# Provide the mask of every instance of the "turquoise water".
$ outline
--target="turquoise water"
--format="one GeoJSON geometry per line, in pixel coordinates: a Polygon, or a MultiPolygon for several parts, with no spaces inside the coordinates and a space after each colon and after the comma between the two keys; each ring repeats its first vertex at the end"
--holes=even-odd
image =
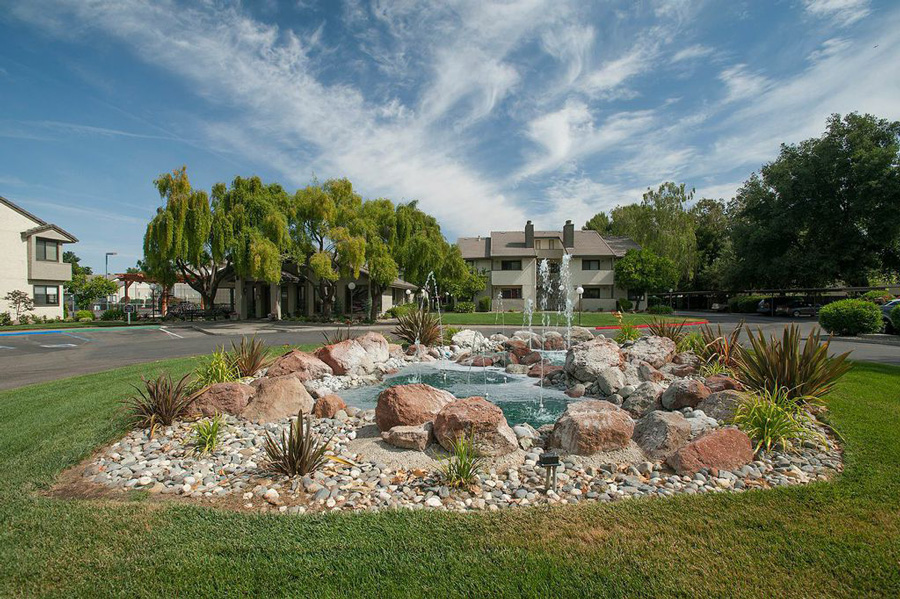
{"type": "MultiPolygon", "coordinates": [[[[374,408],[379,394],[384,389],[391,386],[414,383],[423,383],[448,391],[458,398],[481,396],[498,405],[503,411],[510,425],[526,422],[536,427],[555,421],[571,399],[558,389],[542,389],[537,385],[538,379],[519,375],[510,375],[497,368],[470,368],[447,363],[442,369],[439,363],[411,365],[388,377],[380,384],[341,391],[340,395],[348,405],[364,409],[374,408]]],[[[547,352],[551,361],[558,362],[560,357],[548,354],[560,354],[564,352],[547,352]]]]}

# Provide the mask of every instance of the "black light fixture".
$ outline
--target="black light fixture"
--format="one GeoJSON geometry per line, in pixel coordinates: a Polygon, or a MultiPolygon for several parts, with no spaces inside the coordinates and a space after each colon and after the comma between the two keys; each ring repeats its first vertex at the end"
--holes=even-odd
{"type": "Polygon", "coordinates": [[[555,452],[551,451],[547,451],[539,455],[538,464],[546,470],[545,487],[547,491],[551,490],[555,491],[557,486],[557,469],[560,464],[559,455],[555,452]]]}

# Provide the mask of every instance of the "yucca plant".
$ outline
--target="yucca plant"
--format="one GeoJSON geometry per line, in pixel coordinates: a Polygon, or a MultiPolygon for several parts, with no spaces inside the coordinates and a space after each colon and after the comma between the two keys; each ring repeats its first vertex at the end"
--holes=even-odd
{"type": "Polygon", "coordinates": [[[812,400],[818,401],[832,390],[839,379],[850,370],[851,365],[847,360],[849,352],[833,357],[829,356],[829,340],[821,341],[821,331],[814,329],[803,344],[799,325],[785,326],[781,339],[773,335],[768,339],[760,328],[756,333],[750,333],[750,348],[740,348],[736,365],[737,378],[750,389],[769,392],[777,388],[784,390],[788,397],[797,402],[812,400]]]}
{"type": "Polygon", "coordinates": [[[684,339],[687,334],[683,322],[673,322],[658,318],[652,318],[647,327],[651,335],[668,338],[675,342],[676,346],[684,339]]]}
{"type": "Polygon", "coordinates": [[[336,329],[332,331],[324,331],[322,332],[326,345],[331,345],[345,341],[353,338],[353,332],[349,324],[345,327],[336,329]]]}
{"type": "Polygon", "coordinates": [[[276,440],[267,432],[264,447],[268,460],[264,465],[266,469],[289,476],[304,475],[312,473],[320,467],[327,459],[348,465],[352,463],[339,457],[324,454],[333,437],[324,442],[316,435],[311,430],[312,421],[306,419],[302,411],[299,411],[296,421],[291,420],[288,432],[282,431],[281,440],[276,440]]]}
{"type": "Polygon", "coordinates": [[[213,352],[211,356],[205,360],[195,369],[192,386],[195,390],[204,388],[217,383],[231,382],[239,379],[240,375],[232,357],[222,347],[213,352]]]}
{"type": "Polygon", "coordinates": [[[125,400],[124,407],[130,424],[135,427],[150,428],[152,433],[158,425],[169,426],[177,419],[185,415],[194,397],[189,392],[189,373],[175,383],[169,374],[165,374],[153,379],[142,379],[144,389],[134,385],[137,394],[125,400]]]}
{"type": "Polygon", "coordinates": [[[392,334],[411,344],[418,343],[427,346],[437,345],[441,340],[441,331],[437,316],[429,312],[424,307],[398,316],[398,325],[392,330],[392,334]]]}
{"type": "Polygon", "coordinates": [[[788,451],[793,450],[798,442],[805,440],[814,440],[827,444],[827,438],[813,428],[812,417],[789,394],[787,388],[775,385],[771,390],[763,390],[745,395],[745,400],[738,405],[733,422],[755,442],[754,452],[758,452],[762,449],[769,451],[778,448],[788,451]]]}
{"type": "Polygon", "coordinates": [[[446,486],[457,487],[462,487],[474,484],[477,480],[477,476],[483,467],[486,459],[481,456],[477,449],[474,431],[469,434],[464,434],[456,438],[451,447],[450,454],[440,462],[442,477],[446,486]]]}
{"type": "Polygon", "coordinates": [[[704,362],[710,363],[716,361],[729,368],[734,368],[736,364],[737,353],[740,347],[739,340],[745,323],[741,321],[730,333],[724,333],[719,324],[715,331],[708,325],[702,326],[699,331],[702,343],[697,354],[704,362]]]}
{"type": "Polygon", "coordinates": [[[197,422],[192,426],[193,434],[192,444],[194,449],[197,453],[203,454],[212,452],[218,447],[221,436],[225,426],[224,417],[220,414],[216,414],[213,418],[201,420],[197,422]]]}
{"type": "Polygon", "coordinates": [[[265,344],[254,336],[248,340],[248,337],[242,337],[239,346],[232,341],[232,347],[231,358],[234,366],[237,370],[240,377],[248,377],[252,376],[261,369],[267,366],[270,362],[267,356],[265,344]]]}

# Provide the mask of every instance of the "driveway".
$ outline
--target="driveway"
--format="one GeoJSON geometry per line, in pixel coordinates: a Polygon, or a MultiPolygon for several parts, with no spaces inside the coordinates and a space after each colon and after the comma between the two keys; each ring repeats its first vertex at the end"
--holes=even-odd
{"type": "MultiPolygon", "coordinates": [[[[322,343],[324,331],[332,331],[339,327],[285,322],[227,322],[184,324],[161,327],[133,328],[116,328],[86,331],[75,330],[52,333],[29,331],[18,333],[0,333],[0,390],[82,374],[102,371],[121,366],[175,357],[205,354],[222,345],[229,347],[231,341],[239,341],[242,336],[257,335],[270,345],[322,343]]],[[[793,319],[777,317],[692,312],[678,314],[694,319],[707,319],[714,325],[720,325],[729,332],[743,319],[751,329],[760,328],[768,334],[780,333],[785,324],[797,322],[806,336],[817,324],[810,318],[793,319]]],[[[832,350],[840,354],[850,350],[852,359],[900,365],[900,346],[882,345],[864,342],[835,339],[832,343],[832,350]]],[[[471,327],[488,334],[499,332],[509,335],[522,327],[516,323],[508,326],[480,325],[471,327]]],[[[365,327],[354,327],[355,333],[370,330],[386,333],[393,327],[392,323],[365,327]]]]}

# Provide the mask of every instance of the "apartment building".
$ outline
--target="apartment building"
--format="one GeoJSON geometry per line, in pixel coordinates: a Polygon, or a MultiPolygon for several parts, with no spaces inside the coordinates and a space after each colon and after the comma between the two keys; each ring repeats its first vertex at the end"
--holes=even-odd
{"type": "Polygon", "coordinates": [[[24,291],[33,299],[34,309],[29,315],[52,318],[63,316],[63,284],[72,278],[71,264],[62,261],[63,245],[78,242],[75,237],[58,226],[46,222],[5,198],[0,197],[0,294],[0,312],[9,311],[12,315],[13,309],[3,298],[10,292],[16,290],[24,291]]]}
{"type": "Polygon", "coordinates": [[[479,296],[491,296],[494,309],[498,309],[501,301],[504,310],[522,310],[530,298],[536,311],[542,307],[550,310],[563,309],[565,302],[565,289],[560,289],[564,279],[563,262],[568,264],[568,283],[571,296],[578,303],[577,288],[583,289],[578,308],[587,311],[608,311],[617,309],[617,299],[629,298],[628,290],[618,287],[615,282],[614,263],[630,249],[640,249],[637,243],[626,237],[604,237],[592,230],[576,230],[572,222],[568,220],[561,231],[537,231],[529,220],[522,231],[492,231],[489,236],[460,238],[457,243],[464,259],[478,270],[488,273],[488,286],[479,296]],[[546,264],[542,273],[541,265],[545,260],[546,264]]]}

